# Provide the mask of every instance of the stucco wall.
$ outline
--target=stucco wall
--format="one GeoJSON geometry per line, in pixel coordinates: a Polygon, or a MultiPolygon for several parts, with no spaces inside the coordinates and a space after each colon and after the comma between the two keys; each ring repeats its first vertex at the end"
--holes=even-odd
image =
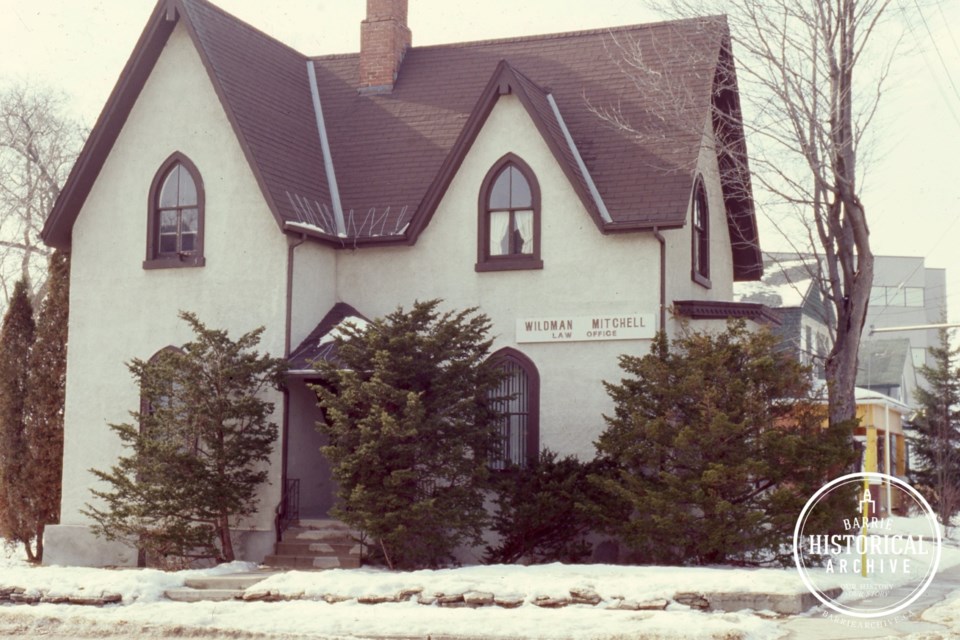
{"type": "MultiPolygon", "coordinates": [[[[709,216],[710,286],[706,287],[692,280],[692,193],[687,215],[687,224],[681,229],[664,231],[667,254],[667,303],[668,307],[676,300],[700,299],[718,301],[731,301],[733,297],[733,259],[725,205],[723,196],[711,122],[709,117],[705,124],[696,173],[702,177],[706,191],[709,216]]],[[[680,327],[680,323],[668,314],[668,330],[675,333],[680,327]]],[[[706,324],[698,323],[697,327],[722,328],[725,323],[712,321],[706,324]]]]}
{"type": "MultiPolygon", "coordinates": [[[[293,248],[293,266],[292,308],[291,329],[291,349],[295,349],[314,328],[323,317],[337,303],[336,290],[336,258],[334,249],[307,240],[293,248]]],[[[297,243],[299,238],[291,241],[297,243]]]]}
{"type": "MultiPolygon", "coordinates": [[[[107,469],[124,450],[107,424],[130,421],[129,411],[138,409],[139,393],[125,365],[132,357],[146,359],[164,346],[183,344],[193,333],[177,316],[179,310],[194,311],[208,327],[228,329],[234,337],[261,325],[266,327],[260,350],[282,356],[284,344],[286,243],[270,213],[195,48],[183,28],[178,26],[169,40],[100,173],[73,228],[70,315],[65,427],[65,447],[61,528],[49,528],[51,541],[62,540],[87,532],[88,519],[79,512],[89,500],[94,480],[89,468],[107,469]],[[176,150],[188,156],[200,171],[206,195],[204,267],[144,270],[148,191],[158,167],[176,150]]],[[[118,561],[90,547],[89,557],[77,557],[63,545],[47,545],[50,563],[97,564],[118,561]]],[[[264,487],[263,515],[251,526],[269,530],[280,471],[278,450],[271,475],[273,487],[264,487]]],[[[275,420],[280,423],[281,395],[270,395],[276,405],[275,420]]]]}
{"type": "Polygon", "coordinates": [[[442,298],[452,310],[478,305],[494,322],[495,349],[512,345],[533,360],[541,376],[541,446],[566,454],[594,455],[592,443],[604,427],[601,415],[612,408],[600,381],[619,379],[618,354],[648,352],[648,340],[533,344],[515,344],[516,319],[639,312],[657,315],[659,300],[659,245],[651,234],[603,235],[595,226],[519,100],[506,95],[500,99],[457,173],[430,223],[415,246],[338,252],[338,296],[370,317],[390,312],[399,304],[408,307],[417,299],[442,298]],[[527,162],[539,182],[541,197],[543,270],[475,272],[477,259],[478,195],[484,177],[495,162],[510,151],[527,162]]]}

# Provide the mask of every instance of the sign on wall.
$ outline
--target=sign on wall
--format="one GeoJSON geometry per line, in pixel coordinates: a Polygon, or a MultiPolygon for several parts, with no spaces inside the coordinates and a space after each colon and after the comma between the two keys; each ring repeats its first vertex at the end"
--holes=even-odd
{"type": "Polygon", "coordinates": [[[517,319],[516,343],[566,342],[583,341],[652,339],[656,331],[654,314],[621,314],[617,315],[566,316],[517,319]]]}

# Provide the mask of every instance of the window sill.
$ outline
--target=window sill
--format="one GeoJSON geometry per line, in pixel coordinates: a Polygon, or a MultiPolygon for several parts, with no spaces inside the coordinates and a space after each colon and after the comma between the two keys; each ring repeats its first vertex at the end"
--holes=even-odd
{"type": "Polygon", "coordinates": [[[184,256],[180,257],[156,258],[147,259],[143,261],[142,266],[144,270],[201,267],[205,266],[205,258],[202,256],[184,256]]]}
{"type": "Polygon", "coordinates": [[[509,271],[510,270],[534,270],[543,269],[543,261],[539,259],[529,258],[508,258],[506,259],[490,259],[476,263],[475,268],[475,272],[509,271]]]}
{"type": "Polygon", "coordinates": [[[691,275],[693,281],[698,284],[705,288],[710,289],[712,288],[712,284],[710,279],[700,274],[695,271],[693,271],[691,275]]]}

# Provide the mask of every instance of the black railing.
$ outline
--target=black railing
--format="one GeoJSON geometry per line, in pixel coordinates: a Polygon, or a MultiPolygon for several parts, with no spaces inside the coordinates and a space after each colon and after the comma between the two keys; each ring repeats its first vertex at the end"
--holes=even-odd
{"type": "Polygon", "coordinates": [[[277,542],[280,542],[283,533],[289,526],[293,522],[299,520],[300,512],[300,483],[299,479],[287,479],[284,483],[283,491],[280,502],[275,510],[276,530],[277,542]]]}

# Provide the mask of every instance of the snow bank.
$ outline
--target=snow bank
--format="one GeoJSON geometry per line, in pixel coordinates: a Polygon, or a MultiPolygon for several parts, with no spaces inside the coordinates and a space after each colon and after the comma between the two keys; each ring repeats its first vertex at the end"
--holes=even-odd
{"type": "Polygon", "coordinates": [[[422,591],[423,595],[464,593],[470,591],[490,592],[503,597],[519,597],[529,603],[539,596],[568,598],[572,589],[591,589],[604,600],[620,599],[644,601],[662,598],[671,599],[677,592],[723,592],[740,591],[785,594],[803,592],[805,588],[796,570],[768,569],[706,568],[605,565],[565,565],[556,563],[536,566],[477,566],[452,569],[395,572],[373,569],[343,570],[339,569],[317,572],[292,571],[272,576],[249,589],[257,592],[268,591],[291,597],[302,595],[306,599],[319,599],[328,594],[352,598],[367,596],[393,596],[404,591],[422,591]]]}

